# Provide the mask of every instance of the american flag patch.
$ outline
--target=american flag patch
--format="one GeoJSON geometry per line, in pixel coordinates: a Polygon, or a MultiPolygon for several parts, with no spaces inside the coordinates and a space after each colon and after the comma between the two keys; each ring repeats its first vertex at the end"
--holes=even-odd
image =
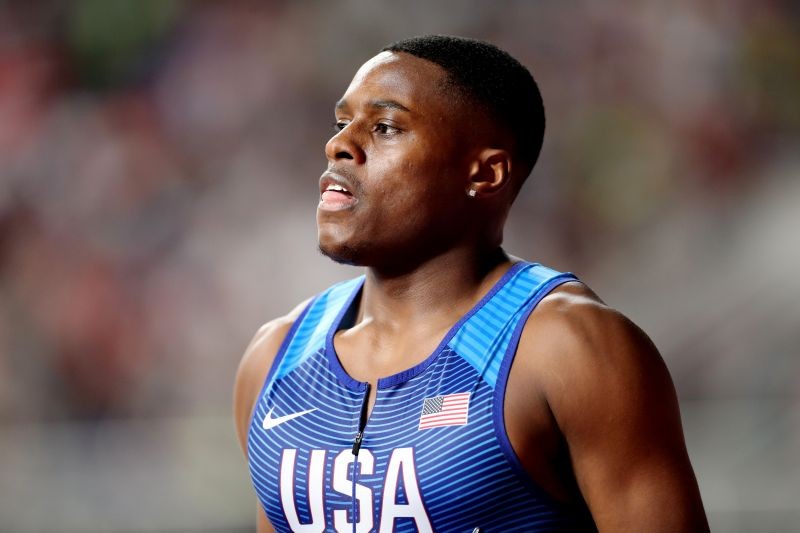
{"type": "Polygon", "coordinates": [[[427,398],[424,399],[418,430],[437,427],[448,426],[458,426],[467,424],[470,392],[452,394],[427,398]]]}

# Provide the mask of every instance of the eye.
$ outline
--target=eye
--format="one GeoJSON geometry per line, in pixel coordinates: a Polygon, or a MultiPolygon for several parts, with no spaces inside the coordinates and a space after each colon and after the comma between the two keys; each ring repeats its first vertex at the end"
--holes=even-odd
{"type": "Polygon", "coordinates": [[[341,120],[336,120],[332,125],[334,131],[338,133],[338,132],[342,130],[349,124],[347,121],[341,120]]]}
{"type": "Polygon", "coordinates": [[[396,134],[401,133],[400,129],[391,125],[381,122],[380,122],[375,125],[374,130],[378,134],[387,136],[396,134]]]}

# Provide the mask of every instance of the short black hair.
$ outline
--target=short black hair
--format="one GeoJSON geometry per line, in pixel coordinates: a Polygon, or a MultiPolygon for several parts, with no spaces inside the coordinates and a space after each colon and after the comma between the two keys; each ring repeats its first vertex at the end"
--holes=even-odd
{"type": "Polygon", "coordinates": [[[448,76],[447,82],[484,107],[499,125],[509,131],[515,140],[514,155],[523,165],[523,180],[527,177],[537,160],[542,146],[545,123],[544,107],[538,85],[527,68],[505,51],[490,43],[474,39],[443,35],[424,35],[401,40],[384,47],[381,51],[402,52],[433,62],[444,69],[448,76]]]}

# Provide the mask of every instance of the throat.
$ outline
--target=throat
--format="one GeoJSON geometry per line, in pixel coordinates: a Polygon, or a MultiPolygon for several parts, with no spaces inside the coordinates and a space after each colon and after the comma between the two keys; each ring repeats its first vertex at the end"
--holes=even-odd
{"type": "Polygon", "coordinates": [[[399,273],[376,268],[368,267],[356,322],[369,318],[387,325],[404,324],[407,332],[419,323],[439,325],[448,321],[454,322],[476,304],[485,293],[513,266],[514,261],[499,248],[473,258],[474,252],[456,249],[427,261],[408,272],[399,273]]]}
{"type": "Polygon", "coordinates": [[[376,384],[379,379],[391,377],[415,367],[434,355],[438,347],[448,331],[448,327],[442,327],[436,330],[426,330],[415,334],[401,331],[391,335],[385,333],[377,334],[374,328],[358,326],[351,329],[338,332],[334,337],[334,349],[342,367],[354,380],[376,384]]]}
{"type": "Polygon", "coordinates": [[[412,369],[436,355],[444,341],[455,331],[462,319],[470,314],[510,270],[513,264],[510,260],[497,265],[488,273],[484,272],[468,283],[463,275],[460,282],[449,283],[439,276],[428,277],[421,275],[387,284],[382,280],[371,279],[372,273],[368,272],[366,281],[339,324],[332,340],[333,350],[343,370],[354,380],[376,384],[379,379],[393,376],[412,369]]]}

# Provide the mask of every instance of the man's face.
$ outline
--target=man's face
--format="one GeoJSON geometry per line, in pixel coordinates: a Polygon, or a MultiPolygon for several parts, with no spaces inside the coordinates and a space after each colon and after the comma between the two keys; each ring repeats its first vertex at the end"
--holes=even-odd
{"type": "Polygon", "coordinates": [[[321,252],[338,261],[369,266],[393,265],[401,268],[400,262],[418,260],[423,255],[439,252],[454,244],[462,236],[470,156],[473,149],[470,119],[444,86],[445,71],[435,64],[408,54],[383,52],[365,63],[356,74],[341,100],[336,105],[336,132],[326,145],[328,169],[320,179],[320,202],[317,210],[318,238],[321,252]]]}

